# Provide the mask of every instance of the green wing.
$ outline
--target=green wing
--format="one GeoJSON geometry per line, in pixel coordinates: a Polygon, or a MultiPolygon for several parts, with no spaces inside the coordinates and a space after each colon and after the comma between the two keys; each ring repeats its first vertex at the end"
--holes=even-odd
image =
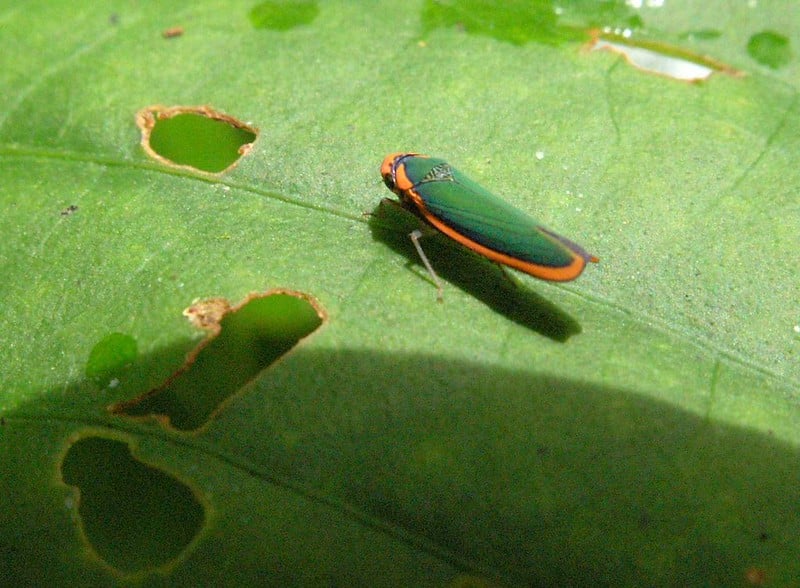
{"type": "Polygon", "coordinates": [[[423,178],[413,187],[424,202],[429,213],[462,235],[488,248],[531,263],[552,267],[563,267],[569,265],[576,253],[588,260],[592,257],[576,244],[552,232],[527,214],[502,200],[442,160],[431,158],[424,160],[430,169],[424,174],[415,176],[423,178]]]}

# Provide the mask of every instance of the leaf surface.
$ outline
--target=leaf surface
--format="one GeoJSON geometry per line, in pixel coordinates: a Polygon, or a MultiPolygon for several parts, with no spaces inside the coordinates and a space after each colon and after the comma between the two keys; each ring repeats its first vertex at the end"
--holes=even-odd
{"type": "Polygon", "coordinates": [[[482,3],[298,2],[297,15],[252,3],[145,4],[40,2],[0,7],[0,235],[0,332],[0,461],[4,472],[0,497],[0,564],[23,584],[103,584],[137,578],[180,585],[223,584],[458,585],[479,582],[519,585],[738,585],[760,573],[779,586],[800,577],[797,490],[800,485],[800,313],[796,271],[800,229],[798,34],[785,17],[792,3],[717,2],[634,9],[620,1],[605,11],[578,1],[558,11],[547,3],[507,3],[495,21],[482,3]],[[442,305],[406,236],[417,221],[376,206],[388,194],[377,172],[384,155],[400,150],[441,156],[485,187],[601,257],[576,282],[554,285],[516,274],[514,286],[495,266],[434,235],[422,243],[446,283],[442,305]],[[106,409],[162,385],[204,335],[180,314],[197,298],[226,297],[232,304],[277,287],[305,292],[325,310],[325,324],[220,407],[206,426],[193,434],[173,430],[156,421],[110,414],[106,409]],[[79,494],[62,480],[61,463],[76,439],[95,436],[124,442],[136,459],[188,487],[204,509],[203,527],[178,557],[131,575],[105,563],[82,532],[79,494]],[[260,130],[252,148],[230,172],[215,176],[153,161],[140,147],[136,112],[155,105],[211,106],[260,130]],[[641,72],[616,54],[581,50],[587,29],[607,24],[716,59],[746,74],[690,84],[641,72]],[[94,345],[117,332],[137,354],[106,381],[86,375],[94,345]],[[765,30],[787,39],[773,68],[748,54],[748,40],[765,30]]]}

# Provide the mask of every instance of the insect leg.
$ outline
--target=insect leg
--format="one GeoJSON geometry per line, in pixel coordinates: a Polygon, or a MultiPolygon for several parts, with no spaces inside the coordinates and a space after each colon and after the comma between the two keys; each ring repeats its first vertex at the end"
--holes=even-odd
{"type": "Polygon", "coordinates": [[[428,259],[419,243],[419,239],[423,236],[420,230],[416,229],[409,234],[410,237],[423,263],[430,275],[437,288],[437,302],[443,302],[443,289],[440,280],[431,265],[428,259]]]}

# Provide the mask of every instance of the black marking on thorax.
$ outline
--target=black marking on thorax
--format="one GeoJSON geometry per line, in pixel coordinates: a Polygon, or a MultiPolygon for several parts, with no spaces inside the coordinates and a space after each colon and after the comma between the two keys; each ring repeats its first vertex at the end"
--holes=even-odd
{"type": "Polygon", "coordinates": [[[432,167],[428,173],[422,178],[419,184],[438,181],[455,181],[453,174],[453,168],[447,163],[443,162],[432,167]]]}

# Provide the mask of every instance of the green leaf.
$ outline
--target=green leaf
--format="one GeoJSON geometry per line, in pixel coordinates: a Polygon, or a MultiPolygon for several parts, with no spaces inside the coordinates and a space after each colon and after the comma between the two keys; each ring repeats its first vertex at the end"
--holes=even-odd
{"type": "Polygon", "coordinates": [[[298,2],[290,14],[277,3],[145,4],[37,2],[0,9],[0,269],[0,366],[0,569],[18,585],[102,585],[137,582],[177,585],[695,585],[790,584],[800,577],[797,490],[800,483],[800,311],[796,271],[800,229],[800,112],[796,31],[786,18],[794,4],[720,1],[698,7],[617,2],[514,3],[488,11],[486,2],[298,2]],[[437,235],[422,241],[445,286],[442,304],[406,235],[419,221],[376,208],[388,196],[378,170],[385,155],[399,150],[434,154],[602,259],[574,282],[554,285],[515,273],[513,285],[497,267],[437,235]],[[274,288],[302,292],[324,310],[323,324],[217,407],[197,431],[179,431],[158,420],[108,410],[164,386],[207,335],[181,315],[196,300],[223,296],[232,305],[274,288]],[[154,160],[141,146],[136,114],[157,105],[215,109],[259,132],[233,168],[215,175],[154,160]],[[589,30],[606,24],[620,34],[712,58],[745,75],[718,74],[694,85],[645,73],[611,52],[581,50],[589,30]],[[85,514],[94,489],[111,488],[108,517],[128,498],[138,514],[92,530],[104,507],[85,514]],[[765,31],[787,42],[755,54],[749,41],[765,31]]]}

